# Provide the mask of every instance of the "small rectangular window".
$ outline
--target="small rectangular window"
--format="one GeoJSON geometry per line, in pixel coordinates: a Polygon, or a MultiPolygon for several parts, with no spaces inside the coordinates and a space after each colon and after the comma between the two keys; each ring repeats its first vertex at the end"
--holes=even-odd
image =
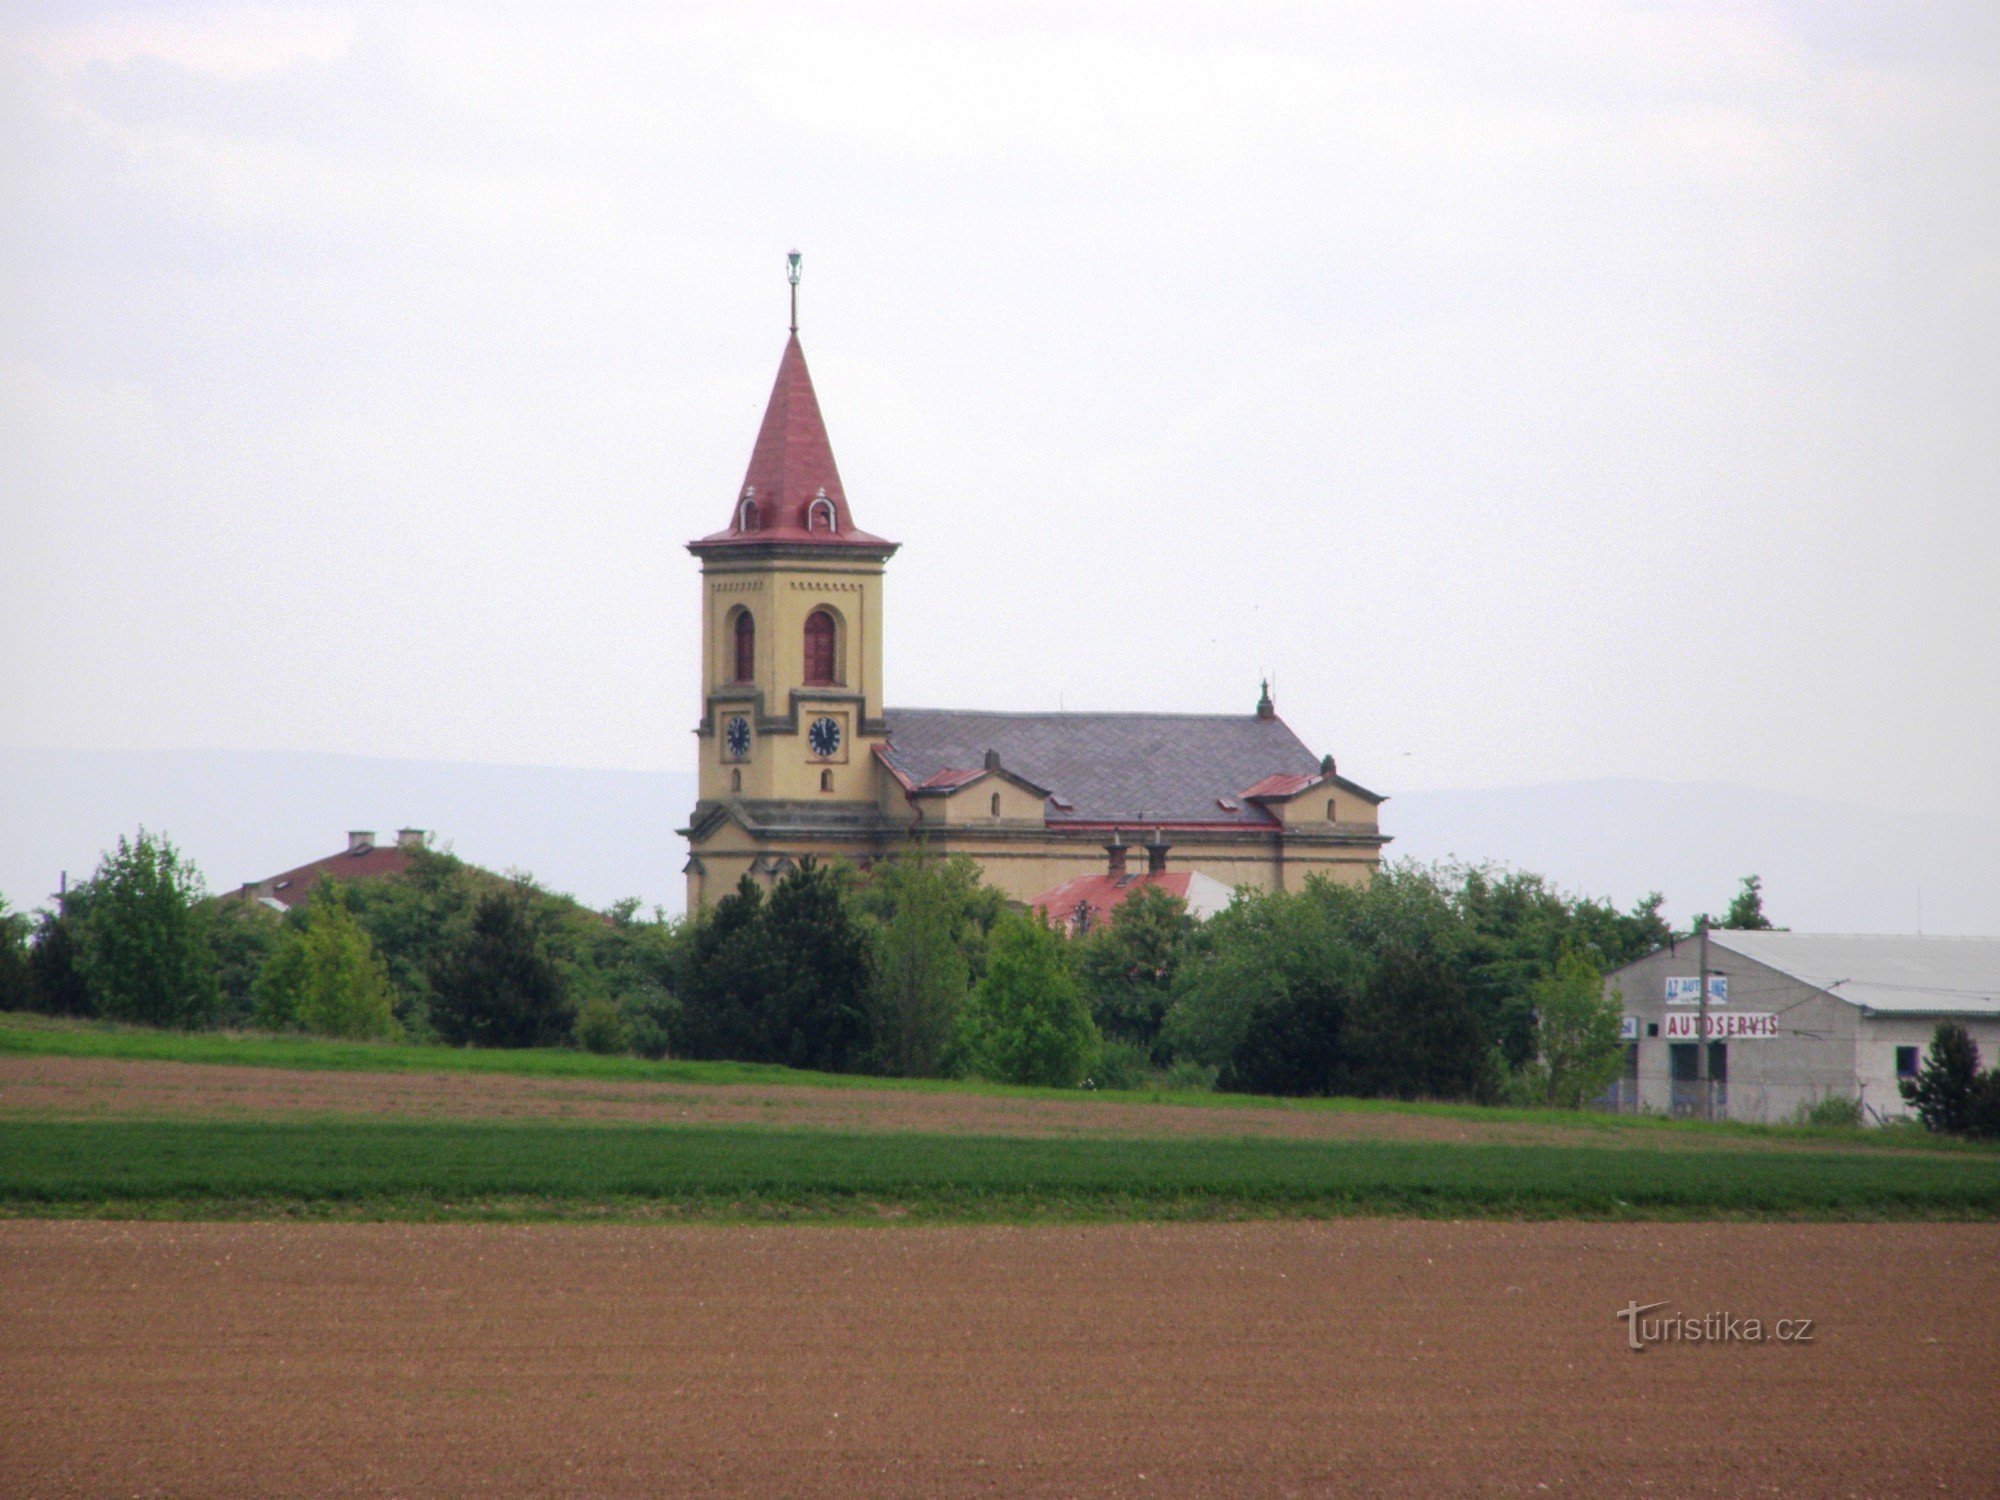
{"type": "Polygon", "coordinates": [[[1915,1046],[1897,1046],[1896,1051],[1896,1075],[1900,1078],[1913,1078],[1919,1073],[1919,1048],[1915,1046]]]}

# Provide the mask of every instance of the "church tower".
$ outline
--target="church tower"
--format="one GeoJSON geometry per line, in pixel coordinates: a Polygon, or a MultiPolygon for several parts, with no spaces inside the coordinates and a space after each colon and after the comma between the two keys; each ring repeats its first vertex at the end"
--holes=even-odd
{"type": "Polygon", "coordinates": [[[725,528],[687,544],[701,564],[703,596],[703,712],[699,728],[699,799],[703,809],[756,803],[758,814],[840,822],[839,812],[871,816],[879,793],[873,750],[887,735],[882,696],[882,588],[885,562],[898,546],[854,526],[796,328],[797,257],[793,257],[794,320],[748,467],[725,528]]]}

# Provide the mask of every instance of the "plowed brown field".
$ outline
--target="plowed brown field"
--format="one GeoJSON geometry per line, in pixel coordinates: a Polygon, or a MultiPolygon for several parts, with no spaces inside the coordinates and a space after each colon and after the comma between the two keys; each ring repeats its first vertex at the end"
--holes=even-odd
{"type": "Polygon", "coordinates": [[[907,1229],[0,1222],[0,1491],[8,1495],[643,1494],[809,1495],[1762,1494],[1991,1494],[2000,1480],[2000,1226],[1346,1222],[1237,1225],[907,1229]],[[1815,1319],[1812,1343],[1672,1345],[1631,1353],[1615,1310],[1634,1300],[1690,1315],[1815,1319]]]}

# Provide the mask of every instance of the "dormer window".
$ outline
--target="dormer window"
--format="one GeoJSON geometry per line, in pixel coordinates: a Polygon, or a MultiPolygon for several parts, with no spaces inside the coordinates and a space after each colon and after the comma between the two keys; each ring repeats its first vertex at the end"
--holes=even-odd
{"type": "Polygon", "coordinates": [[[831,533],[837,530],[835,507],[822,486],[808,506],[807,515],[807,529],[809,533],[824,530],[831,533]]]}
{"type": "Polygon", "coordinates": [[[753,532],[758,529],[759,519],[759,511],[755,498],[755,487],[746,488],[738,507],[736,530],[740,533],[753,532]]]}

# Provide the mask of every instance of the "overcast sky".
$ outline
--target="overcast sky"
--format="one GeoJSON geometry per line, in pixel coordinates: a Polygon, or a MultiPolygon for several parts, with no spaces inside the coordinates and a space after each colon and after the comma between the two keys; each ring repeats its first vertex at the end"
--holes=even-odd
{"type": "Polygon", "coordinates": [[[34,747],[291,749],[576,766],[689,768],[698,711],[696,566],[681,544],[725,524],[785,336],[784,251],[803,250],[802,333],[858,524],[904,543],[888,575],[888,701],[930,706],[1248,711],[1269,671],[1282,715],[1351,777],[1386,790],[1612,776],[1726,780],[1864,802],[2000,813],[2000,6],[1778,5],[1047,6],[6,8],[0,328],[0,743],[34,747]]]}

